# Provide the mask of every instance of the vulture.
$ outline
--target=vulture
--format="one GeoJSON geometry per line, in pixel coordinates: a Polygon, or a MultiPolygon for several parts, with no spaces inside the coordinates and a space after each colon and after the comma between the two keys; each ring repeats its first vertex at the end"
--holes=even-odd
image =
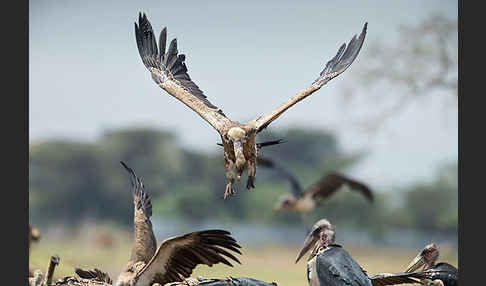
{"type": "Polygon", "coordinates": [[[254,184],[256,173],[257,158],[259,149],[255,141],[256,135],[268,126],[288,109],[321,88],[325,84],[345,71],[354,61],[360,51],[364,41],[367,30],[367,23],[364,24],[361,34],[353,36],[348,45],[342,44],[333,58],[327,62],[319,77],[308,86],[273,110],[247,123],[242,123],[229,119],[222,110],[211,103],[203,92],[189,76],[184,54],[179,54],[177,46],[177,40],[173,38],[166,51],[167,29],[163,28],[159,36],[158,45],[152,27],[145,14],[139,13],[138,25],[135,22],[135,32],[137,47],[143,63],[150,73],[152,78],[158,86],[193,110],[213,127],[220,135],[224,149],[224,165],[226,176],[228,180],[224,194],[224,199],[237,193],[234,187],[235,180],[239,181],[244,169],[248,171],[247,189],[255,188],[254,184]]]}
{"type": "MultiPolygon", "coordinates": [[[[231,267],[234,266],[225,258],[229,258],[239,263],[241,262],[232,254],[228,250],[241,254],[238,244],[228,231],[216,229],[193,232],[187,234],[166,239],[157,247],[150,218],[152,214],[152,208],[150,195],[146,191],[141,179],[135,174],[134,170],[128,167],[124,162],[120,162],[128,172],[130,176],[134,207],[134,239],[129,260],[127,264],[116,280],[114,285],[121,286],[147,286],[157,283],[164,285],[171,282],[180,282],[191,275],[194,268],[200,264],[211,266],[220,262],[231,267]]],[[[75,269],[76,273],[83,279],[105,283],[110,283],[111,279],[108,274],[97,269],[91,270],[75,269]]]]}
{"type": "Polygon", "coordinates": [[[366,272],[351,256],[341,245],[335,244],[335,228],[327,219],[322,219],[315,223],[305,240],[303,246],[298,255],[295,262],[296,263],[308,252],[312,250],[307,260],[307,278],[310,286],[372,286],[391,285],[409,283],[418,283],[418,281],[413,279],[415,273],[407,273],[402,277],[395,277],[392,279],[387,277],[397,274],[389,274],[385,273],[369,276],[366,272]]]}
{"type": "Polygon", "coordinates": [[[373,194],[369,187],[362,183],[352,179],[342,174],[335,172],[322,176],[318,181],[314,183],[304,190],[301,186],[297,178],[284,168],[280,166],[270,159],[263,157],[258,157],[257,164],[275,170],[280,176],[289,181],[290,185],[290,193],[284,194],[276,204],[273,209],[277,211],[284,209],[288,209],[306,213],[312,210],[320,204],[324,200],[330,197],[344,185],[346,185],[352,189],[359,192],[367,199],[371,202],[373,201],[373,194]]]}

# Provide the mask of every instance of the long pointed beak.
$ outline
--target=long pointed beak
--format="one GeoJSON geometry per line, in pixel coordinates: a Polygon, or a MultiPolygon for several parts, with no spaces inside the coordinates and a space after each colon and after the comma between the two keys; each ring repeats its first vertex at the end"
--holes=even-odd
{"type": "Polygon", "coordinates": [[[304,242],[303,246],[296,259],[295,263],[297,263],[312,247],[316,242],[318,238],[317,238],[313,236],[313,232],[311,231],[306,238],[304,242]]]}
{"type": "Polygon", "coordinates": [[[426,263],[425,259],[422,254],[423,253],[419,253],[412,261],[408,266],[406,270],[406,272],[414,272],[426,263]]]}

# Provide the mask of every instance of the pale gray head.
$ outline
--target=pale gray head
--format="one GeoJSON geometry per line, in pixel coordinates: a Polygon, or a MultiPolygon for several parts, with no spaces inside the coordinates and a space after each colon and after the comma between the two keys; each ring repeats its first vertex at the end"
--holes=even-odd
{"type": "Polygon", "coordinates": [[[293,209],[293,207],[295,204],[295,203],[297,200],[292,194],[288,193],[283,195],[280,198],[274,206],[273,210],[275,211],[279,211],[282,209],[293,209]]]}
{"type": "Polygon", "coordinates": [[[296,259],[295,263],[297,263],[312,247],[317,245],[317,247],[321,248],[325,248],[329,245],[335,243],[335,230],[334,226],[330,224],[330,222],[326,219],[322,219],[316,222],[307,236],[304,242],[303,246],[296,259]]]}
{"type": "Polygon", "coordinates": [[[246,162],[246,160],[243,151],[243,144],[245,143],[246,137],[246,133],[242,128],[238,127],[232,127],[227,133],[227,138],[232,141],[235,155],[236,158],[236,162],[235,162],[238,173],[238,181],[240,177],[240,176],[243,171],[244,166],[246,162]]]}

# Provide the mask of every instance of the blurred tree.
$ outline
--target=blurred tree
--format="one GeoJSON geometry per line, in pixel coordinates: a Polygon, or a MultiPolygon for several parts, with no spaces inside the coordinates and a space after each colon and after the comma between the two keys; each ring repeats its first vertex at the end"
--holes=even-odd
{"type": "MultiPolygon", "coordinates": [[[[437,95],[441,97],[443,102],[453,102],[457,109],[458,81],[458,24],[457,19],[451,19],[438,13],[427,17],[424,21],[413,26],[400,26],[398,39],[394,45],[387,44],[376,39],[367,45],[367,65],[361,66],[359,70],[359,77],[364,86],[370,89],[374,87],[388,87],[393,88],[393,92],[377,91],[371,100],[374,104],[374,112],[368,120],[363,121],[369,130],[377,130],[386,119],[399,113],[408,104],[425,96],[437,95]]],[[[359,93],[350,89],[345,92],[350,95],[359,93]]]]}

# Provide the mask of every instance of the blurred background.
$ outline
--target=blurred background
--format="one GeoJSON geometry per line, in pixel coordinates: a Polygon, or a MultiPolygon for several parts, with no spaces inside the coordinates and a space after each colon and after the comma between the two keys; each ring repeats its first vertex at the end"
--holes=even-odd
{"type": "Polygon", "coordinates": [[[371,1],[352,3],[340,1],[309,1],[304,4],[293,1],[238,2],[220,1],[72,1],[29,1],[29,222],[41,230],[41,240],[31,247],[30,268],[45,268],[50,255],[58,254],[62,260],[56,276],[73,275],[73,267],[101,268],[116,277],[128,260],[132,233],[133,206],[128,176],[118,163],[123,159],[142,179],[152,197],[154,231],[159,242],[170,236],[210,228],[228,229],[243,247],[242,266],[197,267],[195,274],[207,277],[247,276],[284,285],[306,285],[305,263],[293,264],[295,257],[308,230],[317,219],[326,218],[336,225],[337,239],[369,273],[402,271],[421,248],[429,242],[436,242],[441,249],[441,259],[457,266],[458,185],[457,64],[458,47],[457,1],[371,1]],[[226,181],[219,134],[195,113],[155,85],[140,59],[135,42],[134,27],[139,12],[145,12],[157,35],[167,25],[169,41],[176,36],[180,52],[185,54],[190,76],[214,104],[233,120],[247,122],[271,110],[310,84],[343,42],[348,42],[368,21],[368,34],[359,56],[347,71],[314,94],[289,110],[258,137],[259,141],[284,138],[288,143],[265,148],[262,153],[292,171],[305,188],[329,171],[338,171],[368,184],[375,193],[375,201],[372,205],[359,194],[345,187],[307,216],[288,211],[273,213],[272,206],[289,188],[289,184],[270,169],[257,169],[256,190],[245,190],[246,177],[238,187],[238,194],[229,200],[222,199],[226,181]]]}

